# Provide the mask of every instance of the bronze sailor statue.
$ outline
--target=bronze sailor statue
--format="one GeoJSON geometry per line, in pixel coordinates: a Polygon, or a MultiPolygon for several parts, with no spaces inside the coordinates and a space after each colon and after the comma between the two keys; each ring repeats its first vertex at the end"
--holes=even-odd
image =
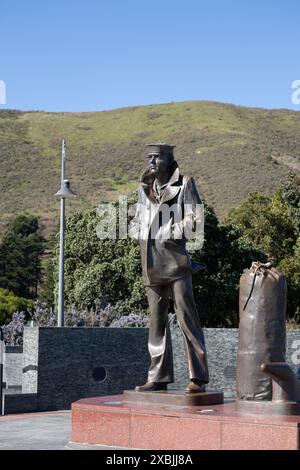
{"type": "Polygon", "coordinates": [[[204,336],[193,296],[192,273],[204,267],[200,264],[192,261],[186,249],[186,242],[195,236],[196,229],[204,220],[199,220],[203,215],[202,205],[193,177],[181,175],[173,151],[174,146],[162,143],[148,145],[148,165],[139,187],[137,210],[130,229],[130,235],[140,241],[143,278],[146,289],[150,312],[150,321],[148,345],[151,361],[146,384],[135,387],[137,391],[148,391],[167,390],[167,384],[172,383],[174,379],[171,337],[168,320],[168,311],[169,297],[172,296],[177,320],[183,335],[188,363],[190,382],[184,392],[189,393],[203,392],[209,379],[204,336]]]}

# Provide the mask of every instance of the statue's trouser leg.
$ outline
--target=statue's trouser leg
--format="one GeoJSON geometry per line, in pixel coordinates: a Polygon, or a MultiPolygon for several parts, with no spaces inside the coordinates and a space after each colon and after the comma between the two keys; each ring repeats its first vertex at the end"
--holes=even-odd
{"type": "Polygon", "coordinates": [[[172,347],[168,318],[168,308],[170,291],[168,286],[154,286],[146,288],[148,301],[150,310],[150,316],[149,337],[148,346],[151,359],[151,363],[148,375],[148,382],[163,382],[170,383],[174,381],[172,347]]]}
{"type": "Polygon", "coordinates": [[[205,342],[204,336],[194,299],[193,293],[192,278],[190,274],[185,277],[177,280],[172,283],[172,288],[174,300],[175,311],[180,328],[183,334],[188,363],[190,379],[197,379],[208,384],[209,378],[205,342]]]}

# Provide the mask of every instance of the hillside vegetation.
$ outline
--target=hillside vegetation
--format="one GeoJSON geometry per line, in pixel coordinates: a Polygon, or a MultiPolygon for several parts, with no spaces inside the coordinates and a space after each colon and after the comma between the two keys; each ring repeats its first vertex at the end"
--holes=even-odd
{"type": "Polygon", "coordinates": [[[270,110],[249,108],[213,102],[193,101],[136,107],[89,113],[67,113],[25,112],[5,110],[0,110],[0,227],[5,226],[10,219],[18,213],[26,210],[41,217],[45,226],[45,234],[49,233],[58,222],[59,204],[53,195],[59,189],[61,138],[67,138],[67,176],[71,181],[71,187],[78,197],[68,203],[67,214],[73,213],[80,209],[96,205],[100,201],[117,198],[118,194],[125,194],[136,189],[141,174],[146,163],[146,144],[156,141],[165,141],[176,145],[176,157],[183,172],[191,174],[196,178],[200,190],[209,204],[214,207],[218,216],[223,218],[229,210],[244,201],[249,193],[256,190],[268,194],[272,193],[286,178],[291,170],[298,172],[300,168],[300,113],[287,110],[270,110]]]}

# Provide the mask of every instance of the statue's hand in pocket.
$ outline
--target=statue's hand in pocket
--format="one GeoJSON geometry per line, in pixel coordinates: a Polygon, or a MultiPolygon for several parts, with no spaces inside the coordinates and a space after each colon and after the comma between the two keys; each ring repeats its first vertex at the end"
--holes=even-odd
{"type": "Polygon", "coordinates": [[[162,242],[164,245],[167,240],[171,240],[172,238],[172,220],[169,221],[169,222],[161,227],[160,228],[157,233],[157,237],[156,238],[162,241],[162,242]]]}

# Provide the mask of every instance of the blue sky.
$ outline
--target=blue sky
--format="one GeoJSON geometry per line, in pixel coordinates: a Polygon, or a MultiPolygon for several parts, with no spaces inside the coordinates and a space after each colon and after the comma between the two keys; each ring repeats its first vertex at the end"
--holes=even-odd
{"type": "Polygon", "coordinates": [[[300,79],[300,0],[83,0],[0,0],[0,79],[6,83],[6,104],[0,107],[27,110],[62,111],[93,111],[137,105],[192,100],[211,100],[258,107],[300,109],[300,104],[293,104],[291,83],[300,79]]]}

